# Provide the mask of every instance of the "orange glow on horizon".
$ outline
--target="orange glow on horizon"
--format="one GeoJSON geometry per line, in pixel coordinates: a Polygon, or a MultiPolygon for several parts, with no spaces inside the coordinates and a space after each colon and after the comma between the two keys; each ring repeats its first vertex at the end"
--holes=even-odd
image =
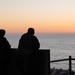
{"type": "Polygon", "coordinates": [[[9,33],[22,33],[26,32],[29,27],[33,27],[34,28],[36,33],[75,33],[75,24],[69,25],[71,24],[66,24],[65,27],[62,23],[61,25],[59,24],[58,26],[58,23],[56,24],[57,23],[53,24],[48,24],[50,25],[46,24],[48,25],[40,24],[35,24],[37,25],[31,24],[33,25],[27,24],[22,24],[22,27],[21,24],[16,23],[18,24],[11,23],[13,24],[7,24],[3,26],[0,26],[0,28],[6,29],[5,30],[9,33]]]}
{"type": "Polygon", "coordinates": [[[48,17],[45,16],[45,18],[43,17],[39,17],[37,18],[33,17],[32,19],[32,17],[28,19],[27,16],[25,19],[24,17],[18,18],[19,17],[15,18],[17,17],[11,17],[13,18],[9,17],[6,19],[7,18],[1,19],[0,18],[1,23],[0,21],[0,28],[6,29],[5,30],[9,33],[21,33],[26,32],[29,27],[33,27],[35,29],[36,33],[75,33],[75,23],[74,18],[70,17],[69,18],[65,17],[61,17],[63,18],[59,17],[57,19],[57,15],[56,17],[50,17],[46,16],[48,17]]]}

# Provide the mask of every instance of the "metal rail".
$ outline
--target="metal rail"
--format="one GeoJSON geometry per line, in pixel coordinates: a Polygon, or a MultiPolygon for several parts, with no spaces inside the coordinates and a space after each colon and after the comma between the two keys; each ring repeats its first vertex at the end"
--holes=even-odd
{"type": "Polygon", "coordinates": [[[67,61],[68,59],[69,63],[69,75],[72,75],[72,60],[75,60],[75,58],[72,58],[70,55],[69,58],[66,59],[62,59],[50,61],[50,63],[63,61],[67,61]]]}

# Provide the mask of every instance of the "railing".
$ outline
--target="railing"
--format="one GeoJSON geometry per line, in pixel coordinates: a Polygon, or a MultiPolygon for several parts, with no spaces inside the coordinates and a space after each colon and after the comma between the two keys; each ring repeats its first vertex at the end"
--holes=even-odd
{"type": "MultiPolygon", "coordinates": [[[[66,59],[54,60],[50,61],[50,65],[49,65],[50,67],[51,63],[55,62],[68,61],[69,61],[69,75],[73,75],[72,72],[73,74],[72,67],[72,60],[75,60],[75,58],[72,58],[72,56],[68,56],[70,57],[66,59]]],[[[11,50],[12,52],[10,53],[14,54],[16,50],[17,52],[17,49],[16,48],[12,48],[11,50]]],[[[48,56],[50,56],[49,54],[48,56]]],[[[50,52],[49,51],[49,53],[50,53],[50,52]]]]}
{"type": "Polygon", "coordinates": [[[72,75],[72,60],[75,60],[75,58],[72,58],[70,55],[68,59],[67,59],[63,59],[50,61],[50,63],[63,61],[67,61],[68,60],[69,62],[69,75],[72,75]]]}

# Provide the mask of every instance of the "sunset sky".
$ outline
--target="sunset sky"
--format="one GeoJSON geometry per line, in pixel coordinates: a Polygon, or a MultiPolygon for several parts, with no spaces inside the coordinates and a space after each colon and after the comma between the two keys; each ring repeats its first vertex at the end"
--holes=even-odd
{"type": "Polygon", "coordinates": [[[45,33],[63,33],[61,32],[70,33],[75,33],[75,0],[0,0],[0,29],[2,28],[6,30],[9,33],[17,33],[24,32],[30,27],[31,27],[35,28],[36,32],[45,33]]]}

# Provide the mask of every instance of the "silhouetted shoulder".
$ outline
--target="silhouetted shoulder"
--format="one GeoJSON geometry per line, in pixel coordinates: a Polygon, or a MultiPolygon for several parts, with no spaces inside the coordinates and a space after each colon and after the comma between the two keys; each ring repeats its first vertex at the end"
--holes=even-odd
{"type": "Polygon", "coordinates": [[[33,46],[34,50],[38,50],[40,48],[40,44],[39,41],[35,35],[33,38],[33,46]]]}
{"type": "Polygon", "coordinates": [[[4,49],[9,48],[11,47],[9,43],[5,37],[1,38],[0,39],[0,48],[6,48],[4,49]]]}

